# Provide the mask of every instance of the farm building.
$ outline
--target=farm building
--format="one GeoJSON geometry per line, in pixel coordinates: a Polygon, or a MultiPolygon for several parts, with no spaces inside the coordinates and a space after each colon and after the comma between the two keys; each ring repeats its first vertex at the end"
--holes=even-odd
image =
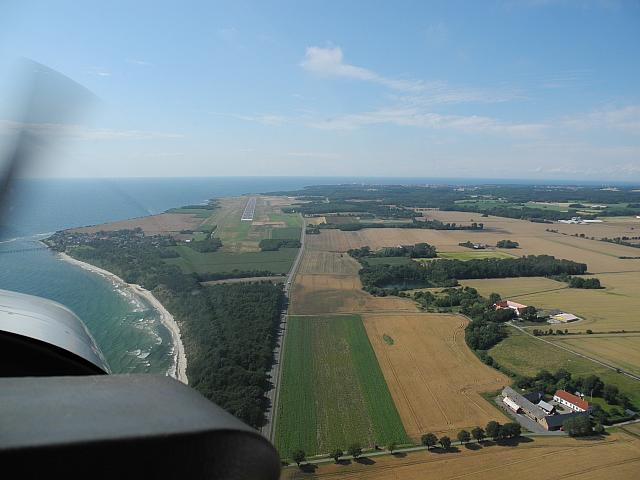
{"type": "Polygon", "coordinates": [[[505,309],[509,308],[515,311],[516,315],[520,316],[522,309],[526,308],[527,306],[519,303],[508,300],[502,300],[494,304],[494,308],[497,310],[505,309]]]}
{"type": "Polygon", "coordinates": [[[580,318],[570,313],[559,313],[554,315],[550,316],[550,319],[554,320],[557,322],[563,323],[567,323],[576,321],[580,320],[580,318]]]}
{"type": "MultiPolygon", "coordinates": [[[[552,431],[561,429],[565,421],[575,416],[584,415],[588,415],[588,411],[576,411],[566,414],[557,414],[555,406],[540,399],[537,405],[527,398],[510,387],[505,387],[502,392],[502,399],[504,404],[512,411],[517,414],[523,414],[540,425],[546,430],[552,431]]],[[[536,399],[541,396],[537,392],[535,395],[536,399]]],[[[531,398],[531,393],[526,396],[531,398]]]]}
{"type": "Polygon", "coordinates": [[[544,410],[547,415],[555,414],[556,412],[555,406],[543,400],[540,400],[537,405],[543,410],[544,410]]]}
{"type": "Polygon", "coordinates": [[[515,413],[521,413],[535,421],[542,424],[542,422],[546,414],[543,410],[519,393],[510,387],[506,386],[502,392],[503,401],[507,407],[515,413]]]}
{"type": "Polygon", "coordinates": [[[576,412],[586,412],[590,411],[589,403],[580,397],[572,394],[564,390],[557,390],[553,398],[558,404],[564,405],[576,412]]]}

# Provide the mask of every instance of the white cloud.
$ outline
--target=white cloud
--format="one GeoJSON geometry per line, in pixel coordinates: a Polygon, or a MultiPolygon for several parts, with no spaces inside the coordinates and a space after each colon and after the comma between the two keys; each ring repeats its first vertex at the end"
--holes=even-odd
{"type": "Polygon", "coordinates": [[[568,117],[564,122],[566,126],[578,129],[608,129],[617,130],[633,134],[640,134],[640,105],[632,105],[615,109],[603,109],[591,112],[584,115],[568,117]]]}
{"type": "Polygon", "coordinates": [[[134,130],[118,130],[102,128],[95,129],[80,125],[58,124],[47,123],[31,124],[26,124],[18,122],[4,120],[0,120],[0,133],[14,133],[20,130],[24,130],[33,134],[49,137],[56,136],[86,140],[146,140],[168,138],[182,138],[183,134],[134,130]]]}
{"type": "Polygon", "coordinates": [[[426,82],[422,80],[410,80],[389,78],[365,68],[345,63],[341,47],[333,47],[325,48],[312,46],[306,49],[305,57],[300,65],[306,70],[315,74],[323,76],[331,76],[355,79],[375,83],[403,93],[408,96],[398,98],[405,103],[429,104],[448,103],[495,103],[525,98],[521,94],[508,88],[503,88],[499,90],[488,90],[476,88],[464,88],[452,87],[441,81],[426,82]]]}
{"type": "Polygon", "coordinates": [[[143,60],[137,59],[126,59],[127,63],[128,63],[140,66],[153,66],[153,64],[149,62],[143,60]]]}
{"type": "Polygon", "coordinates": [[[298,152],[286,152],[285,156],[297,158],[310,158],[321,159],[334,160],[342,158],[342,155],[337,153],[323,152],[317,152],[302,151],[298,152]]]}
{"type": "Polygon", "coordinates": [[[85,73],[102,77],[107,77],[111,76],[111,72],[104,68],[104,67],[93,66],[85,68],[85,73]]]}
{"type": "Polygon", "coordinates": [[[343,53],[341,47],[333,47],[325,48],[312,46],[307,48],[304,58],[300,65],[309,72],[325,76],[333,76],[356,79],[380,84],[395,90],[408,91],[420,91],[424,82],[412,80],[393,79],[387,78],[367,69],[343,62],[343,53]]]}
{"type": "Polygon", "coordinates": [[[278,126],[283,124],[287,122],[287,117],[280,115],[267,114],[251,115],[247,115],[233,114],[229,115],[235,118],[247,121],[255,122],[270,126],[278,126]]]}
{"type": "Polygon", "coordinates": [[[447,129],[470,133],[498,133],[528,136],[541,133],[546,127],[542,124],[518,124],[501,122],[493,118],[473,115],[469,116],[451,115],[444,115],[431,112],[427,112],[414,108],[388,108],[356,114],[352,114],[310,123],[312,127],[321,129],[334,130],[351,130],[370,125],[389,124],[399,126],[406,126],[433,129],[447,129]]]}

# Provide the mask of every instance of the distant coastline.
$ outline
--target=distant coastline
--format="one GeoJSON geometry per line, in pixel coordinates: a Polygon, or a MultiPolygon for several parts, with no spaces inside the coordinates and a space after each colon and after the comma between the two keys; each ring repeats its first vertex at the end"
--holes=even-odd
{"type": "Polygon", "coordinates": [[[173,365],[167,374],[185,384],[188,384],[188,379],[186,374],[187,362],[184,346],[182,342],[179,326],[171,314],[151,292],[136,284],[129,284],[113,273],[90,264],[76,259],[65,253],[60,252],[58,257],[62,260],[102,276],[114,283],[127,287],[135,295],[145,300],[159,313],[161,323],[167,328],[171,335],[174,348],[173,359],[173,365]]]}

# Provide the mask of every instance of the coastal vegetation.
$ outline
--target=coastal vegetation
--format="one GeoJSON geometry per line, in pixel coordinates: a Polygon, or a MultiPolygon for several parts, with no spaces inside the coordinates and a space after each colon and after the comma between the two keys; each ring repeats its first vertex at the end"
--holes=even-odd
{"type": "Polygon", "coordinates": [[[114,273],[129,283],[136,283],[153,293],[178,322],[187,357],[187,375],[191,385],[208,398],[250,425],[257,427],[263,423],[267,399],[264,394],[269,387],[267,374],[272,362],[272,354],[284,299],[281,286],[269,282],[244,284],[240,283],[203,287],[195,274],[183,272],[178,266],[168,263],[167,253],[181,247],[196,255],[213,255],[194,251],[189,246],[175,247],[175,241],[171,237],[143,235],[141,230],[124,230],[92,234],[59,232],[48,239],[47,243],[54,249],[114,273]]]}

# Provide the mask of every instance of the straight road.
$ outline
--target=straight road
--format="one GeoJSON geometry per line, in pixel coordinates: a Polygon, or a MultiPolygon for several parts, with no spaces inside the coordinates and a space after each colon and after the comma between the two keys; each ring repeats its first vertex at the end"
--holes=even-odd
{"type": "Polygon", "coordinates": [[[266,424],[260,430],[263,436],[274,442],[277,418],[277,406],[281,383],[282,371],[281,367],[283,359],[283,347],[285,343],[287,330],[288,309],[290,301],[290,292],[304,252],[306,229],[306,225],[303,218],[302,230],[300,239],[301,245],[296,258],[286,279],[284,286],[284,294],[287,306],[281,315],[280,329],[274,350],[274,363],[269,375],[273,386],[271,390],[266,393],[266,397],[270,400],[270,405],[265,413],[266,424]]]}

